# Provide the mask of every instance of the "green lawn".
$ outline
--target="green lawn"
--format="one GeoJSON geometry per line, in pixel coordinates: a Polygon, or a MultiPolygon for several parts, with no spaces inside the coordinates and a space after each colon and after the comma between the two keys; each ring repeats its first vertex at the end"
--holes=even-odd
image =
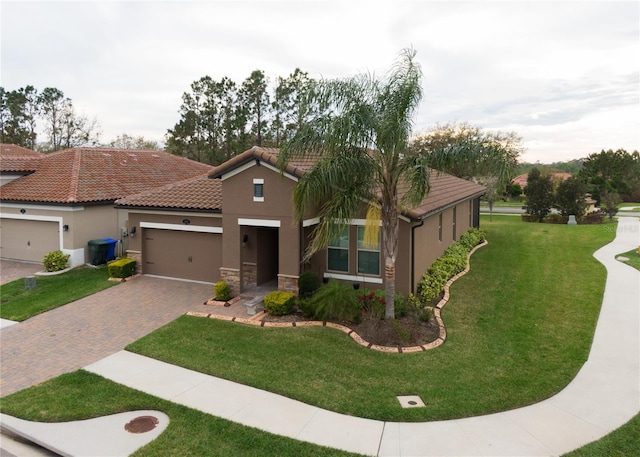
{"type": "Polygon", "coordinates": [[[38,314],[42,313],[118,284],[107,280],[109,276],[107,268],[96,269],[88,267],[80,267],[59,275],[49,276],[36,276],[37,288],[33,290],[24,290],[24,280],[20,279],[0,286],[0,317],[15,321],[23,321],[38,314]]]}
{"type": "Polygon", "coordinates": [[[620,260],[620,261],[637,269],[640,270],[640,255],[638,251],[639,248],[637,248],[617,255],[616,258],[620,257],[620,256],[628,258],[630,260],[620,260]]]}
{"type": "Polygon", "coordinates": [[[414,421],[438,420],[486,414],[535,403],[560,391],[575,375],[587,358],[602,299],[606,269],[591,256],[595,250],[613,239],[615,232],[610,226],[594,225],[575,226],[525,223],[515,218],[494,216],[494,222],[482,221],[490,244],[473,254],[471,271],[451,288],[452,299],[442,313],[448,332],[446,344],[435,350],[416,354],[385,354],[362,348],[341,332],[326,328],[288,329],[264,329],[207,319],[184,316],[131,345],[129,350],[189,368],[274,392],[331,410],[357,416],[383,420],[414,421]],[[424,399],[427,408],[401,409],[395,397],[403,394],[418,394],[424,399]]]}
{"type": "Polygon", "coordinates": [[[47,422],[55,422],[85,419],[134,410],[147,409],[164,411],[171,419],[166,430],[155,440],[132,455],[137,457],[174,456],[188,457],[214,456],[255,457],[273,456],[284,457],[315,456],[320,457],[344,457],[357,455],[314,445],[275,435],[237,424],[121,386],[92,373],[80,370],[48,381],[38,386],[26,389],[1,399],[2,412],[28,420],[47,422]]]}

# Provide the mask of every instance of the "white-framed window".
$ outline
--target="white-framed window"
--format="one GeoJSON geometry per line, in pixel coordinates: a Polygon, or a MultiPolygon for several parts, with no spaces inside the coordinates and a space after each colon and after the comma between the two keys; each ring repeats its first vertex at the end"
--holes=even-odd
{"type": "Polygon", "coordinates": [[[335,238],[330,241],[327,250],[327,269],[330,271],[336,271],[349,272],[349,227],[345,226],[335,238]]]}
{"type": "Polygon", "coordinates": [[[372,245],[367,245],[364,241],[365,226],[357,226],[357,237],[358,273],[379,276],[380,274],[380,231],[378,231],[378,237],[376,242],[372,245]]]}
{"type": "Polygon", "coordinates": [[[256,202],[264,202],[264,179],[258,178],[254,178],[253,181],[253,201],[256,202]]]}

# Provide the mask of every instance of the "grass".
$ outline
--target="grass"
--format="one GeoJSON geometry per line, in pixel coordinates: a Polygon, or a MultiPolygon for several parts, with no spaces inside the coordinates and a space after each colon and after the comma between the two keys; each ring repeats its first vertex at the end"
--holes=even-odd
{"type": "Polygon", "coordinates": [[[637,248],[617,255],[616,257],[617,259],[620,255],[629,259],[624,261],[620,260],[620,261],[637,269],[640,270],[640,255],[639,250],[640,248],[637,248]]]}
{"type": "Polygon", "coordinates": [[[256,429],[244,426],[157,398],[117,384],[91,373],[81,370],[48,381],[38,386],[26,389],[1,399],[2,412],[28,420],[47,422],[56,422],[85,419],[134,410],[147,409],[164,411],[171,419],[166,430],[155,440],[134,453],[134,457],[177,456],[221,456],[254,457],[271,456],[294,457],[302,456],[339,457],[357,456],[353,454],[306,443],[260,431],[256,429]]]}
{"type": "Polygon", "coordinates": [[[19,322],[39,314],[61,306],[117,284],[118,283],[108,281],[108,270],[104,268],[97,269],[86,267],[80,267],[59,275],[49,276],[36,276],[37,288],[33,290],[25,290],[23,278],[0,286],[0,317],[19,322]]]}
{"type": "Polygon", "coordinates": [[[640,207],[640,203],[626,202],[625,203],[621,203],[617,205],[618,208],[629,207],[640,207]]]}
{"type": "Polygon", "coordinates": [[[475,253],[470,273],[455,283],[451,291],[452,298],[442,314],[448,331],[446,343],[436,350],[414,354],[385,354],[362,348],[342,333],[328,328],[287,329],[265,329],[194,317],[184,316],[129,346],[129,350],[195,370],[274,392],[333,411],[380,420],[403,421],[441,420],[487,414],[535,403],[558,392],[571,381],[587,358],[603,295],[606,269],[591,256],[594,251],[613,239],[615,232],[610,226],[594,225],[575,226],[525,223],[515,218],[494,216],[494,222],[483,221],[490,244],[475,253]],[[426,408],[401,409],[395,396],[417,393],[426,402],[426,408]]]}
{"type": "MultiPolygon", "coordinates": [[[[598,457],[602,456],[617,457],[633,456],[638,454],[638,443],[640,443],[640,413],[632,418],[629,422],[597,441],[584,446],[572,452],[564,455],[567,457],[598,457]]],[[[632,250],[626,253],[620,254],[634,260],[634,261],[625,262],[640,271],[640,257],[637,250],[632,250]]]]}
{"type": "MultiPolygon", "coordinates": [[[[497,207],[510,207],[521,208],[524,204],[524,202],[519,200],[512,200],[506,201],[500,200],[496,200],[493,204],[494,208],[497,207]]],[[[481,201],[481,206],[484,208],[488,208],[488,202],[486,201],[481,201]]]]}

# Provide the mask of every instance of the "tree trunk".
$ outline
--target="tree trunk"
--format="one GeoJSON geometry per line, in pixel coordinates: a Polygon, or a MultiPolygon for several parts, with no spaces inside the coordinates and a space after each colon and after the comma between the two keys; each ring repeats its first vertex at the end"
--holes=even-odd
{"type": "Polygon", "coordinates": [[[385,311],[385,319],[395,319],[395,283],[396,269],[394,259],[387,257],[385,260],[385,298],[386,302],[385,311]]]}

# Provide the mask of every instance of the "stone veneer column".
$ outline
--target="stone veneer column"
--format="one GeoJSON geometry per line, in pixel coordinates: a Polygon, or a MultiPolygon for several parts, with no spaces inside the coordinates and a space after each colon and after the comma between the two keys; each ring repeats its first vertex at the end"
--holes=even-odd
{"type": "Polygon", "coordinates": [[[131,250],[126,250],[127,258],[131,258],[135,260],[136,262],[136,274],[141,274],[142,272],[142,266],[141,251],[131,250]]]}
{"type": "Polygon", "coordinates": [[[257,263],[245,262],[243,264],[243,289],[249,289],[257,287],[257,263]]]}
{"type": "Polygon", "coordinates": [[[220,270],[220,276],[221,280],[226,282],[230,287],[232,292],[232,296],[236,296],[240,295],[241,291],[240,278],[240,269],[221,267],[220,270]]]}
{"type": "Polygon", "coordinates": [[[278,274],[278,290],[294,293],[295,295],[299,295],[298,280],[299,276],[295,276],[282,274],[278,274]]]}

